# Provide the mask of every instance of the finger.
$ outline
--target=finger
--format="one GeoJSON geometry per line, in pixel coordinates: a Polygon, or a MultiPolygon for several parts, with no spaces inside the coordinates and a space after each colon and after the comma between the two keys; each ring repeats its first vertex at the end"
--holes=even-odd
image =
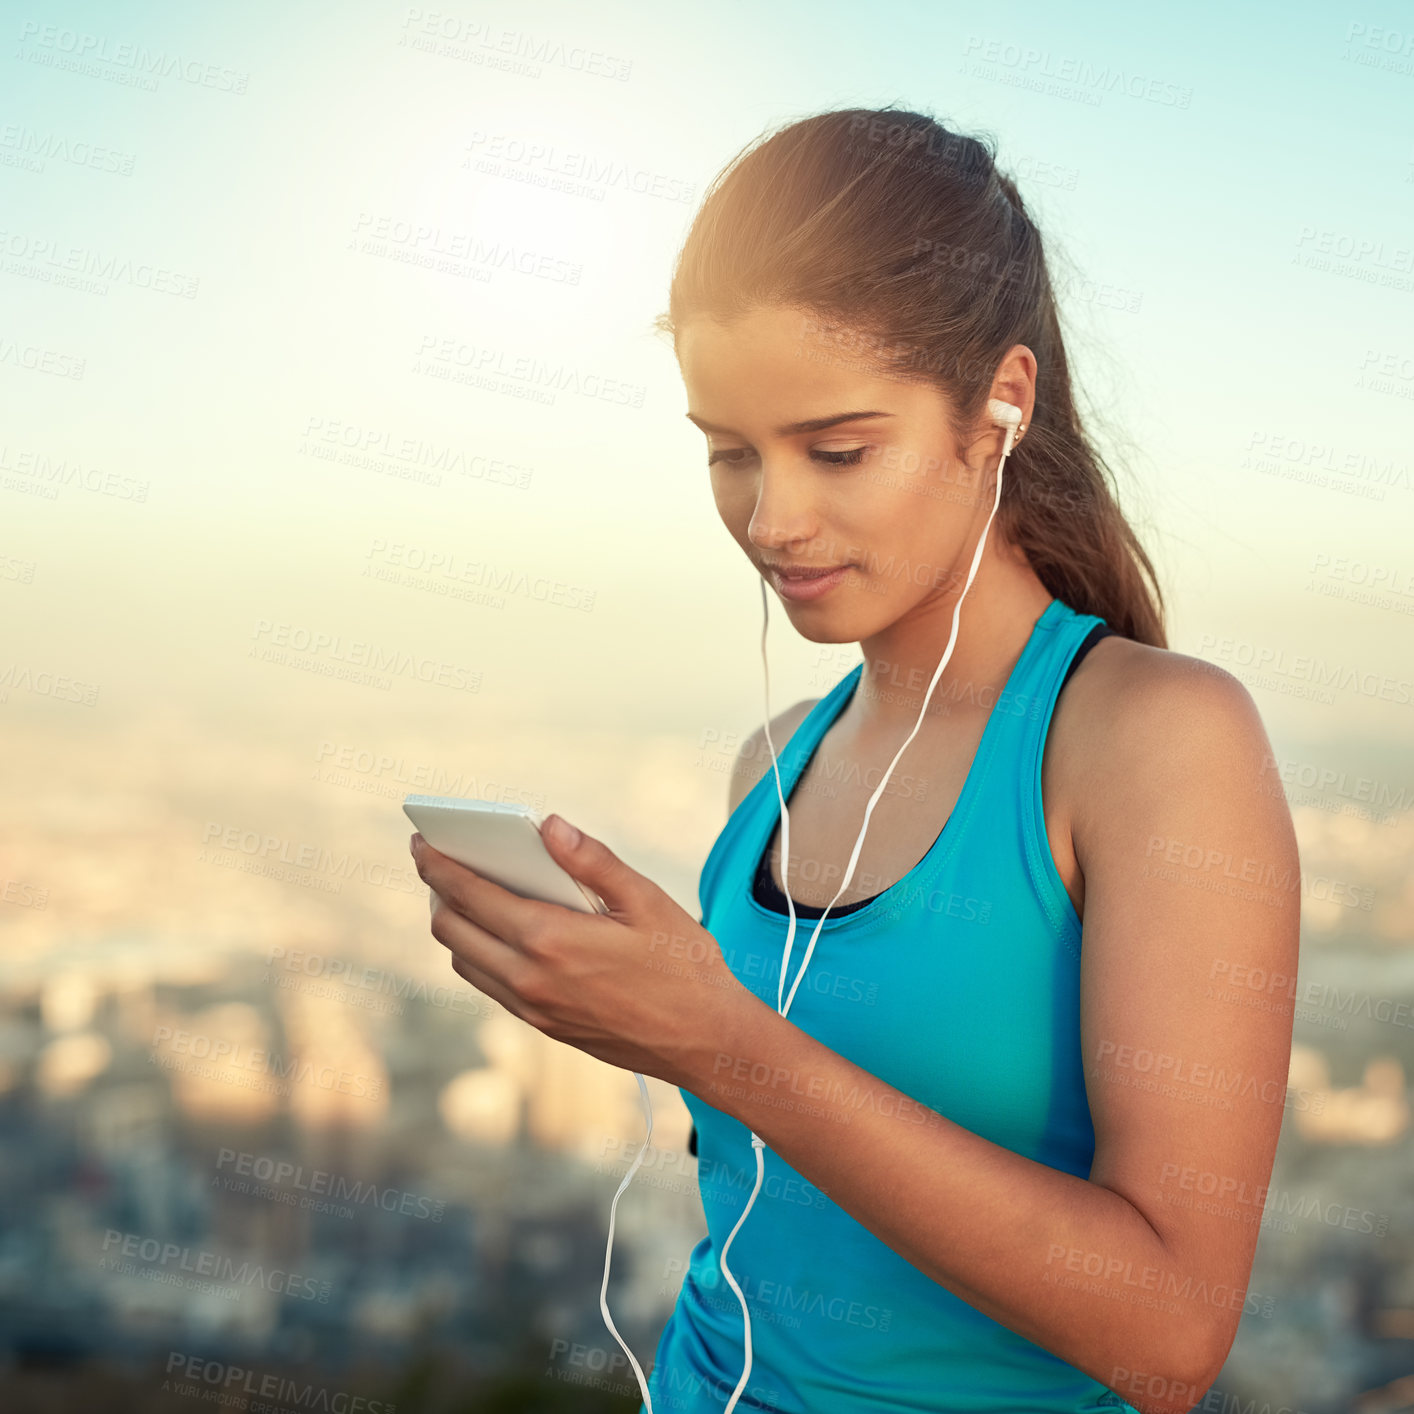
{"type": "Polygon", "coordinates": [[[539,1015],[511,990],[453,952],[451,956],[451,968],[475,989],[499,1004],[508,1013],[530,1024],[539,1026],[539,1015]]]}
{"type": "Polygon", "coordinates": [[[433,893],[434,904],[430,921],[431,934],[458,959],[466,963],[492,985],[482,989],[506,1005],[505,996],[509,994],[519,997],[536,970],[534,964],[512,947],[465,917],[433,893]]]}
{"type": "Polygon", "coordinates": [[[602,841],[569,827],[578,837],[571,842],[564,837],[559,826],[568,824],[559,815],[550,815],[540,836],[552,858],[575,879],[590,888],[615,915],[628,916],[644,905],[644,887],[651,882],[621,859],[602,841]]]}
{"type": "Polygon", "coordinates": [[[568,912],[555,905],[525,898],[493,882],[422,842],[416,846],[415,860],[418,872],[428,886],[456,912],[504,942],[524,951],[528,940],[551,923],[555,912],[568,912]]]}

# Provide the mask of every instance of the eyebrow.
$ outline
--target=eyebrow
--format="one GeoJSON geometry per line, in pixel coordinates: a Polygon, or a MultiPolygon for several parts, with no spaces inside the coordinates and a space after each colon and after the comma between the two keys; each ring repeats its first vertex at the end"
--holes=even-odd
{"type": "MultiPolygon", "coordinates": [[[[782,437],[821,430],[843,422],[891,417],[895,414],[881,411],[853,411],[784,425],[775,429],[775,435],[782,437]]],[[[689,412],[685,415],[702,431],[707,432],[733,434],[732,429],[718,426],[689,412]]]]}

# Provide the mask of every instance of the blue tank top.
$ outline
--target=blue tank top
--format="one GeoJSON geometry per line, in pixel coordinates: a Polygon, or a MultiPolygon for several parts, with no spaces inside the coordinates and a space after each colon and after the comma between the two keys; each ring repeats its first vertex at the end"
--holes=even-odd
{"type": "MultiPolygon", "coordinates": [[[[914,869],[852,913],[827,916],[788,1019],[822,1043],[927,1107],[998,1145],[1077,1177],[1088,1178],[1095,1148],[1079,1043],[1080,922],[1057,872],[1045,832],[1040,785],[1043,743],[1060,687],[1076,649],[1101,620],[1053,599],[1039,618],[990,714],[963,788],[943,830],[914,869]]],[[[751,1312],[753,1369],[736,1409],[818,1414],[959,1411],[1138,1412],[1100,1382],[988,1316],[923,1274],[766,1147],[763,1185],[728,1254],[729,1265],[751,1312]]],[[[708,1233],[693,1249],[648,1381],[655,1414],[720,1414],[741,1376],[744,1358],[742,1306],[720,1271],[719,1255],[755,1184],[756,1163],[747,1126],[682,1088],[697,1133],[698,1181],[708,1233]]],[[[701,918],[737,979],[774,1010],[788,920],[752,896],[752,880],[780,817],[773,770],[767,769],[731,814],[700,871],[701,918]]],[[[782,790],[788,794],[861,680],[860,663],[811,709],[779,755],[782,790]]],[[[924,799],[905,752],[885,790],[924,799]]],[[[798,919],[787,993],[815,924],[798,919]]]]}

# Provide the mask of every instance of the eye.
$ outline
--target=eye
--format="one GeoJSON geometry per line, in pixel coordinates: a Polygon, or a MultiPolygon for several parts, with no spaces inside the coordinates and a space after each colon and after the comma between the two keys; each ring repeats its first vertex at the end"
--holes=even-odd
{"type": "Polygon", "coordinates": [[[708,468],[719,461],[726,461],[730,465],[738,465],[736,461],[727,460],[733,457],[745,455],[747,449],[718,449],[710,453],[707,460],[708,468]]]}
{"type": "MultiPolygon", "coordinates": [[[[867,445],[856,448],[839,451],[815,450],[810,453],[811,458],[829,465],[857,465],[868,451],[867,445]]],[[[735,466],[741,463],[734,458],[744,457],[750,454],[749,449],[720,449],[710,453],[707,462],[709,467],[719,461],[735,466]]]]}

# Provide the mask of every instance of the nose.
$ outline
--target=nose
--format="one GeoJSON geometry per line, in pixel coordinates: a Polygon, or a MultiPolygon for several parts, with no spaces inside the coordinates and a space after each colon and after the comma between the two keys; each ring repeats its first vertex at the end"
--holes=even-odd
{"type": "Polygon", "coordinates": [[[814,491],[807,476],[794,476],[784,467],[769,468],[763,464],[759,479],[756,504],[746,533],[753,544],[766,551],[775,551],[785,547],[797,547],[815,538],[818,532],[819,518],[814,502],[814,491]]]}

